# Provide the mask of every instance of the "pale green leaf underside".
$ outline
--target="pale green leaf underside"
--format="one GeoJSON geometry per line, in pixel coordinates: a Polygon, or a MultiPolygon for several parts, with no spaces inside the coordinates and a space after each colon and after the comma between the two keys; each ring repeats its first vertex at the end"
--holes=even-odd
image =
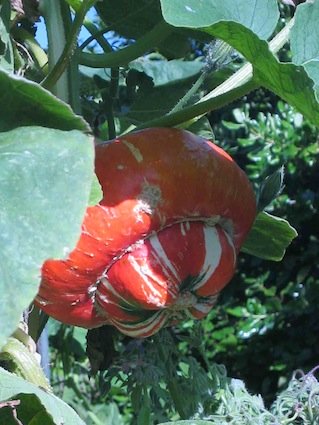
{"type": "Polygon", "coordinates": [[[302,65],[308,74],[313,80],[315,83],[315,87],[317,98],[319,100],[319,24],[318,26],[319,18],[319,1],[309,2],[298,6],[295,16],[295,22],[291,32],[291,42],[292,60],[297,65],[302,65]]]}
{"type": "Polygon", "coordinates": [[[161,0],[162,11],[164,19],[169,23],[174,26],[197,28],[209,27],[221,21],[232,21],[241,24],[250,29],[262,39],[266,39],[273,33],[279,18],[278,4],[276,0],[214,0],[207,0],[203,1],[193,0],[161,0]]]}
{"type": "MultiPolygon", "coordinates": [[[[302,50],[302,42],[306,53],[310,51],[313,60],[303,63],[302,56],[294,54],[294,63],[280,63],[270,51],[267,42],[263,40],[270,35],[276,23],[277,7],[274,3],[263,0],[250,1],[244,0],[235,2],[226,0],[221,3],[216,0],[212,0],[205,2],[179,0],[172,2],[168,0],[161,0],[163,16],[170,24],[178,26],[197,28],[213,36],[224,40],[244,56],[253,65],[254,77],[259,85],[272,91],[297,109],[312,122],[319,126],[319,106],[316,96],[317,87],[314,83],[318,84],[319,74],[317,66],[319,39],[316,35],[318,33],[319,7],[318,2],[300,6],[302,11],[307,7],[312,7],[313,16],[310,21],[311,29],[306,29],[308,22],[306,18],[300,21],[300,32],[305,31],[297,50],[302,50]],[[252,7],[251,11],[246,13],[251,17],[250,21],[242,16],[242,11],[248,10],[248,4],[252,7]],[[208,15],[218,4],[221,10],[212,15],[208,15]],[[267,31],[258,26],[258,22],[267,24],[267,31]],[[271,24],[268,28],[269,13],[272,14],[271,24]],[[312,47],[308,47],[308,41],[312,37],[312,47]],[[191,8],[194,12],[186,11],[186,7],[191,8]],[[305,68],[296,65],[303,64],[305,68]],[[314,47],[317,53],[312,52],[314,47]],[[191,14],[194,19],[189,19],[191,14]]],[[[293,27],[293,33],[297,34],[297,27],[293,27]]],[[[311,10],[307,16],[310,20],[311,10]]]]}
{"type": "Polygon", "coordinates": [[[198,61],[192,61],[172,60],[168,61],[164,60],[151,60],[146,58],[142,60],[139,59],[130,63],[129,67],[138,71],[143,72],[150,77],[151,77],[155,86],[161,86],[170,83],[193,77],[201,71],[203,67],[203,63],[198,61]]]}
{"type": "Polygon", "coordinates": [[[84,423],[71,407],[69,406],[60,399],[52,394],[43,390],[37,386],[9,372],[2,368],[0,368],[0,401],[4,401],[9,399],[20,393],[36,395],[48,412],[53,418],[55,425],[85,425],[84,423]]]}
{"type": "Polygon", "coordinates": [[[254,72],[254,77],[260,85],[272,91],[297,109],[312,122],[319,125],[319,104],[316,99],[313,87],[313,82],[301,66],[289,63],[281,63],[277,59],[269,50],[268,43],[259,39],[254,33],[240,25],[228,22],[222,22],[206,30],[211,34],[219,37],[226,41],[243,54],[253,66],[254,72]]]}
{"type": "Polygon", "coordinates": [[[92,206],[93,206],[99,203],[103,197],[103,194],[101,186],[97,177],[96,174],[94,174],[92,183],[91,188],[89,200],[89,205],[92,206]]]}
{"type": "Polygon", "coordinates": [[[241,250],[241,251],[258,257],[263,259],[275,261],[280,261],[283,257],[287,248],[295,237],[298,236],[296,230],[285,220],[281,218],[273,216],[265,212],[261,212],[257,217],[253,226],[241,250]]]}
{"type": "Polygon", "coordinates": [[[40,278],[40,267],[46,258],[60,258],[66,256],[74,247],[77,242],[92,183],[94,166],[94,149],[92,141],[79,131],[64,132],[40,127],[24,127],[0,134],[0,291],[1,295],[0,314],[0,348],[4,343],[7,337],[15,330],[22,312],[31,303],[37,292],[40,278]]]}

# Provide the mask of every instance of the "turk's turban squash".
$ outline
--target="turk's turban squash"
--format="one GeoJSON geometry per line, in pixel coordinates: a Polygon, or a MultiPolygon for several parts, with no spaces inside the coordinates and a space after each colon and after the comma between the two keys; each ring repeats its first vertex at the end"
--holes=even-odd
{"type": "Polygon", "coordinates": [[[96,173],[103,190],[103,198],[99,204],[88,208],[83,222],[81,235],[77,245],[66,260],[47,260],[42,267],[42,280],[36,303],[48,314],[65,323],[90,328],[106,324],[113,325],[125,334],[135,337],[150,336],[162,327],[178,321],[185,317],[202,318],[209,312],[216,301],[217,295],[233,276],[238,252],[254,220],[256,212],[255,197],[246,175],[224,151],[212,143],[185,131],[174,129],[155,128],[140,131],[96,146],[96,173]]]}

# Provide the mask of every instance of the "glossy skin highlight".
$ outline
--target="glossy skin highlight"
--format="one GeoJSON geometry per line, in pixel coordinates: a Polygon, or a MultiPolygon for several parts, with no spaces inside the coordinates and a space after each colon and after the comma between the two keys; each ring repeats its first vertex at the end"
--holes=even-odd
{"type": "Polygon", "coordinates": [[[47,260],[43,266],[41,286],[36,302],[44,311],[63,322],[89,328],[112,323],[122,332],[132,336],[141,337],[149,336],[162,327],[187,317],[202,318],[208,313],[216,301],[217,295],[234,274],[237,254],[255,218],[256,212],[255,197],[248,179],[227,153],[210,142],[183,130],[158,128],[139,131],[96,146],[96,172],[103,191],[103,198],[98,206],[88,207],[82,227],[82,234],[76,247],[67,260],[47,260]]]}

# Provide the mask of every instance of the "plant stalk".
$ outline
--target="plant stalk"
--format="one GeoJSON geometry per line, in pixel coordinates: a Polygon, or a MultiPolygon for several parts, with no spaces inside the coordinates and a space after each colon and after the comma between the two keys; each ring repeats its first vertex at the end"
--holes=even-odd
{"type": "Polygon", "coordinates": [[[45,88],[51,90],[60,78],[66,69],[76,49],[77,38],[82,25],[86,14],[88,10],[91,6],[92,2],[91,0],[84,0],[81,5],[78,11],[76,12],[74,20],[71,27],[70,32],[67,36],[66,42],[61,55],[48,75],[42,82],[41,85],[45,88]]]}
{"type": "MultiPolygon", "coordinates": [[[[199,102],[204,102],[212,98],[220,95],[232,90],[240,85],[244,84],[253,78],[253,68],[250,63],[246,63],[245,65],[234,74],[208,94],[203,97],[199,102]]],[[[288,41],[291,29],[294,23],[294,19],[291,19],[287,25],[269,42],[269,50],[275,55],[284,45],[288,41]]]]}
{"type": "Polygon", "coordinates": [[[113,50],[111,46],[108,42],[103,36],[103,32],[102,32],[96,27],[94,23],[87,19],[85,19],[83,25],[84,23],[84,27],[88,30],[91,35],[88,39],[79,46],[79,50],[82,50],[89,44],[93,41],[96,40],[104,52],[109,52],[109,53],[113,52],[113,50]]]}
{"type": "MultiPolygon", "coordinates": [[[[136,127],[136,130],[151,127],[168,127],[177,126],[195,118],[199,118],[209,112],[215,110],[232,102],[237,99],[242,97],[251,91],[259,87],[259,83],[253,79],[253,68],[250,63],[246,63],[245,65],[230,77],[195,104],[178,111],[169,113],[162,117],[151,120],[136,127]]],[[[280,50],[289,39],[290,31],[294,23],[294,19],[291,19],[287,25],[269,42],[269,49],[274,54],[280,50]]]]}
{"type": "Polygon", "coordinates": [[[166,39],[172,33],[172,27],[163,21],[159,23],[150,31],[147,34],[140,38],[133,44],[114,52],[97,54],[85,52],[79,52],[78,59],[80,64],[94,68],[113,68],[127,65],[131,61],[139,57],[156,46],[156,44],[166,39]]]}

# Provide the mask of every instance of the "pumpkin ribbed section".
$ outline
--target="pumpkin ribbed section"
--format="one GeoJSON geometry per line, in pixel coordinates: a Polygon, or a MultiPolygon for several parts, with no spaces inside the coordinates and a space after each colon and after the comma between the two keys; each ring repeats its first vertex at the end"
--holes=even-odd
{"type": "Polygon", "coordinates": [[[99,205],[88,208],[82,227],[82,233],[76,248],[66,260],[47,260],[43,266],[41,287],[36,302],[47,313],[64,322],[89,328],[111,323],[122,332],[134,337],[145,337],[153,334],[161,328],[189,317],[199,319],[207,315],[216,301],[218,294],[234,274],[237,254],[254,220],[256,211],[254,194],[245,175],[226,153],[211,143],[182,130],[170,129],[148,129],[96,146],[96,172],[102,187],[104,196],[99,205]]]}
{"type": "Polygon", "coordinates": [[[150,331],[159,322],[163,325],[184,318],[200,318],[207,314],[216,300],[218,292],[225,286],[233,275],[236,259],[235,250],[231,240],[219,226],[212,227],[200,222],[181,222],[163,230],[138,243],[110,267],[99,284],[96,295],[96,304],[110,316],[110,322],[124,332],[134,336],[148,336],[150,331]],[[162,314],[158,316],[157,311],[162,309],[162,314]],[[134,330],[138,325],[138,333],[134,330]]]}

